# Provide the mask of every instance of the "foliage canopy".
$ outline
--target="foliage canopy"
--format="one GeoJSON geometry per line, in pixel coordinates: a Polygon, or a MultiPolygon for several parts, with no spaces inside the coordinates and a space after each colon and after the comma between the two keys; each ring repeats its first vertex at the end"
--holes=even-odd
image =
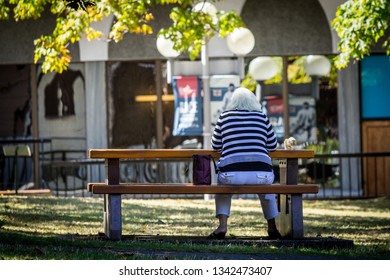
{"type": "MultiPolygon", "coordinates": [[[[206,13],[194,11],[192,6],[200,0],[97,0],[91,1],[79,0],[0,0],[0,20],[12,20],[19,21],[29,19],[37,20],[42,17],[43,12],[47,9],[56,16],[56,24],[52,34],[42,36],[34,41],[35,46],[34,63],[43,60],[42,68],[43,72],[54,71],[60,73],[68,67],[71,61],[68,45],[79,41],[84,37],[89,40],[102,39],[102,32],[91,27],[91,23],[100,21],[109,15],[114,15],[114,22],[107,39],[118,43],[126,33],[131,33],[148,35],[154,33],[150,23],[155,19],[151,11],[161,5],[172,5],[170,16],[172,24],[169,28],[159,31],[175,43],[174,48],[182,53],[188,53],[190,58],[194,59],[198,56],[205,39],[210,38],[217,34],[224,37],[236,27],[244,26],[242,19],[234,12],[219,11],[217,15],[219,20],[215,21],[206,13]]],[[[338,7],[335,18],[332,22],[332,27],[338,34],[340,38],[339,46],[340,54],[335,57],[336,68],[345,68],[352,59],[358,60],[369,54],[373,46],[382,38],[384,47],[390,55],[390,37],[385,38],[390,22],[390,0],[349,0],[338,7]]],[[[215,2],[220,0],[211,0],[215,2]]]]}
{"type": "Polygon", "coordinates": [[[385,38],[387,32],[389,27],[390,19],[390,0],[349,0],[338,7],[335,18],[332,22],[332,27],[338,34],[340,38],[339,45],[340,54],[335,59],[336,67],[343,68],[347,66],[351,59],[359,60],[370,54],[372,47],[379,42],[380,39],[384,39],[382,45],[385,48],[388,55],[390,54],[390,37],[385,38]]]}
{"type": "Polygon", "coordinates": [[[69,44],[80,41],[84,37],[89,40],[99,39],[103,36],[102,32],[91,27],[91,23],[99,21],[111,14],[114,16],[114,21],[107,40],[119,42],[126,33],[131,33],[148,35],[154,32],[150,24],[154,17],[151,11],[161,5],[173,5],[170,16],[173,22],[169,28],[161,31],[165,36],[175,42],[175,49],[183,53],[187,52],[192,60],[198,56],[205,38],[210,38],[217,34],[224,37],[236,27],[244,26],[241,18],[234,12],[218,11],[218,22],[212,20],[211,16],[201,11],[193,11],[192,7],[194,3],[200,1],[190,0],[141,0],[137,1],[125,0],[98,0],[94,1],[76,0],[64,0],[60,1],[54,0],[0,0],[0,20],[12,20],[19,21],[29,19],[38,19],[42,17],[43,12],[47,9],[56,16],[56,26],[51,34],[42,36],[34,41],[35,47],[34,60],[35,64],[43,58],[42,70],[46,73],[50,71],[61,72],[67,69],[71,61],[71,57],[68,48],[69,44]]]}

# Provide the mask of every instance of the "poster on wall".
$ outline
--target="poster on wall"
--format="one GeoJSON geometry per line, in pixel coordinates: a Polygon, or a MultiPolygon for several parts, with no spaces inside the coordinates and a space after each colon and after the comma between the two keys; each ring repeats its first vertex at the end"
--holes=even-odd
{"type": "Polygon", "coordinates": [[[306,143],[317,142],[317,131],[316,118],[315,99],[311,97],[305,97],[298,96],[294,97],[291,97],[289,101],[290,105],[290,135],[296,138],[299,143],[306,143]]]}
{"type": "MultiPolygon", "coordinates": [[[[314,98],[303,96],[289,96],[289,112],[290,136],[294,137],[298,142],[299,144],[309,142],[316,142],[317,140],[316,111],[314,98]]],[[[284,139],[283,100],[281,96],[267,96],[262,99],[262,106],[263,110],[267,115],[274,129],[279,144],[285,140],[284,139]]]]}
{"type": "Polygon", "coordinates": [[[240,87],[240,77],[237,75],[215,75],[210,78],[210,97],[211,105],[210,103],[211,113],[211,127],[213,131],[216,123],[221,112],[225,111],[235,88],[240,87]]]}
{"type": "Polygon", "coordinates": [[[201,92],[201,79],[196,76],[177,76],[172,79],[173,90],[175,101],[175,109],[173,130],[172,134],[175,136],[199,136],[203,134],[203,121],[202,108],[203,108],[201,92]]]}
{"type": "Polygon", "coordinates": [[[262,106],[262,110],[268,117],[274,129],[275,134],[277,138],[278,143],[282,143],[284,141],[284,137],[283,114],[283,101],[281,96],[267,96],[263,98],[261,102],[262,106]]]}

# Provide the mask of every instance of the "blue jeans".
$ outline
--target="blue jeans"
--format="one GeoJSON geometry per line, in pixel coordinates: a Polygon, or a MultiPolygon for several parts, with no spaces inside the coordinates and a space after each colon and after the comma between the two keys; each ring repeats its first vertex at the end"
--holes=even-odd
{"type": "MultiPolygon", "coordinates": [[[[254,184],[252,185],[261,184],[272,184],[274,180],[274,172],[254,171],[237,171],[235,172],[219,172],[218,177],[218,184],[239,185],[254,184]]],[[[268,220],[274,218],[279,214],[276,201],[275,194],[258,194],[263,212],[264,217],[268,220]]],[[[215,196],[216,210],[216,214],[217,216],[221,214],[225,215],[229,217],[230,215],[231,202],[232,194],[218,194],[215,196]]]]}

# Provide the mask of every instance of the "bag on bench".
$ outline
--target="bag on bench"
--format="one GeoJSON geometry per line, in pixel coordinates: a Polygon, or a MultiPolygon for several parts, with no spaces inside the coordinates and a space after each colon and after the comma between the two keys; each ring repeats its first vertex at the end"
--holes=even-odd
{"type": "Polygon", "coordinates": [[[214,160],[211,155],[207,154],[195,154],[192,156],[193,160],[193,184],[198,185],[210,185],[211,183],[211,166],[210,164],[212,159],[214,163],[215,164],[214,160]]]}

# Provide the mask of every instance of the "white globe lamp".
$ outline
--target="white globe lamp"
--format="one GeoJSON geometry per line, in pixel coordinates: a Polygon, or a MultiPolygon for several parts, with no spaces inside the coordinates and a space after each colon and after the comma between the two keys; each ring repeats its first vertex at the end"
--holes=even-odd
{"type": "Polygon", "coordinates": [[[249,73],[255,80],[260,81],[264,81],[272,78],[278,73],[279,69],[277,63],[270,57],[257,57],[251,61],[249,65],[248,71],[249,73]]]}
{"type": "Polygon", "coordinates": [[[253,34],[249,29],[242,27],[238,28],[235,28],[234,31],[227,36],[227,45],[230,51],[237,55],[238,56],[244,56],[251,52],[253,49],[255,45],[255,38],[253,34]]]}
{"type": "Polygon", "coordinates": [[[162,55],[167,58],[174,58],[180,55],[180,52],[176,51],[174,48],[174,42],[171,40],[164,37],[164,35],[159,35],[156,41],[156,44],[157,48],[161,55],[162,55]]]}
{"type": "Polygon", "coordinates": [[[170,84],[172,80],[173,65],[172,61],[174,57],[175,58],[180,55],[180,52],[176,51],[174,48],[174,42],[171,40],[164,37],[164,35],[160,34],[157,39],[156,42],[156,46],[160,54],[167,58],[167,83],[170,84]]]}
{"type": "Polygon", "coordinates": [[[211,16],[213,22],[215,25],[218,21],[218,18],[217,14],[218,10],[217,9],[214,5],[208,2],[204,1],[205,2],[200,2],[195,5],[192,10],[195,12],[202,12],[211,16]]]}
{"type": "Polygon", "coordinates": [[[310,55],[304,57],[303,65],[305,70],[308,75],[313,76],[324,76],[328,74],[330,72],[331,66],[330,60],[326,57],[321,55],[310,55]]]}
{"type": "Polygon", "coordinates": [[[255,93],[259,101],[261,100],[261,82],[272,78],[278,73],[279,69],[277,63],[270,57],[257,57],[251,61],[249,65],[248,70],[249,73],[252,77],[254,79],[258,82],[256,86],[256,91],[255,93]]]}
{"type": "Polygon", "coordinates": [[[255,45],[255,38],[252,32],[248,29],[244,27],[236,28],[229,34],[226,39],[227,43],[228,49],[235,54],[238,58],[239,70],[239,74],[242,80],[245,76],[245,69],[244,56],[251,52],[255,45]]]}
{"type": "Polygon", "coordinates": [[[326,57],[322,55],[310,55],[304,57],[303,66],[306,72],[312,79],[312,94],[313,96],[317,101],[320,97],[320,84],[319,77],[327,75],[330,72],[331,68],[331,64],[330,60],[326,57]]]}

